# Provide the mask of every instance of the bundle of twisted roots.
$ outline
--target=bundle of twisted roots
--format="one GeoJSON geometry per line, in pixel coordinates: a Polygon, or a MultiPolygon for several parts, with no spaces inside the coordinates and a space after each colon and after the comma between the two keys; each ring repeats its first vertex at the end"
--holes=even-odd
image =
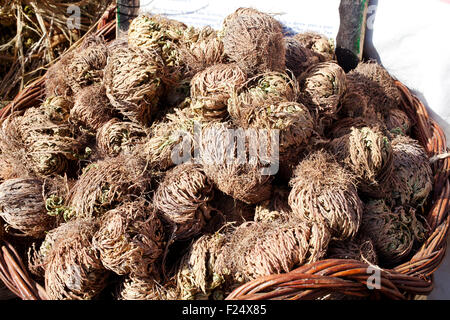
{"type": "Polygon", "coordinates": [[[376,62],[366,61],[347,74],[335,60],[332,43],[324,36],[310,32],[288,37],[275,17],[251,8],[240,8],[226,17],[221,30],[195,28],[159,15],[141,15],[132,22],[127,38],[108,43],[95,35],[85,39],[82,45],[53,65],[46,78],[46,96],[42,104],[10,115],[0,127],[0,236],[18,242],[29,239],[23,253],[35,280],[43,284],[50,299],[222,299],[243,283],[265,275],[288,272],[301,265],[326,258],[355,259],[388,268],[409,258],[426,238],[428,227],[422,214],[432,188],[432,172],[425,150],[409,135],[412,123],[400,108],[400,94],[386,70],[376,62]]]}

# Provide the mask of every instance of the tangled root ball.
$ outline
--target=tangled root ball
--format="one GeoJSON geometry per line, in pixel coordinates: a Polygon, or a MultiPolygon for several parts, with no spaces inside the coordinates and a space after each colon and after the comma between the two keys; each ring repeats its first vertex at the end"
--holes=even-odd
{"type": "Polygon", "coordinates": [[[70,111],[73,106],[72,101],[62,96],[50,96],[44,101],[40,107],[43,111],[46,117],[51,121],[55,123],[60,124],[67,122],[69,118],[70,111]]]}
{"type": "Polygon", "coordinates": [[[65,98],[71,100],[73,96],[73,92],[69,84],[67,77],[67,69],[75,55],[73,51],[64,54],[59,61],[55,63],[49,68],[45,74],[44,78],[45,86],[45,95],[47,99],[53,96],[60,96],[65,98]]]}
{"type": "Polygon", "coordinates": [[[238,88],[239,88],[246,82],[247,78],[244,72],[240,69],[238,65],[233,63],[234,64],[217,64],[207,68],[194,76],[191,81],[191,98],[192,100],[191,107],[196,112],[200,114],[207,119],[223,119],[228,115],[227,106],[228,100],[233,92],[238,88]]]}
{"type": "Polygon", "coordinates": [[[355,69],[350,71],[347,75],[348,89],[346,95],[342,100],[343,108],[347,109],[358,108],[358,105],[365,109],[365,114],[371,117],[376,117],[380,119],[388,116],[390,110],[398,108],[401,99],[401,95],[392,78],[386,70],[376,62],[373,61],[369,62],[361,62],[355,69]]]}
{"type": "Polygon", "coordinates": [[[226,60],[224,52],[224,46],[222,40],[218,38],[215,32],[205,38],[201,38],[194,42],[184,41],[180,44],[179,53],[185,69],[185,76],[189,77],[214,65],[224,63],[226,60]]]}
{"type": "Polygon", "coordinates": [[[156,190],[153,201],[156,208],[162,212],[164,217],[167,221],[175,226],[174,234],[176,239],[187,239],[199,234],[208,221],[211,217],[211,209],[209,202],[213,196],[213,186],[205,174],[203,169],[200,165],[188,163],[178,165],[169,171],[156,190]]]}
{"type": "Polygon", "coordinates": [[[168,283],[162,283],[159,278],[152,275],[145,276],[141,276],[129,275],[123,282],[120,287],[118,297],[119,300],[178,300],[179,294],[175,286],[172,282],[168,283]]]}
{"type": "Polygon", "coordinates": [[[66,71],[67,82],[75,96],[82,88],[83,88],[102,81],[103,77],[103,70],[107,64],[108,56],[108,48],[103,38],[95,36],[91,36],[86,38],[80,47],[76,49],[67,66],[66,71]]]}
{"type": "Polygon", "coordinates": [[[376,121],[372,121],[366,118],[362,117],[347,117],[336,120],[333,124],[329,129],[326,135],[332,139],[333,139],[342,137],[351,133],[353,129],[361,129],[365,127],[374,128],[381,126],[381,122],[376,121]]]}
{"type": "Polygon", "coordinates": [[[136,145],[142,143],[147,136],[147,132],[141,125],[131,122],[120,121],[119,119],[113,118],[101,126],[96,135],[97,146],[101,154],[113,157],[119,154],[131,154],[136,145]]]}
{"type": "Polygon", "coordinates": [[[158,53],[154,50],[135,47],[124,48],[118,47],[110,53],[107,64],[105,68],[104,81],[106,89],[106,94],[112,104],[123,116],[132,121],[147,125],[156,111],[158,102],[160,97],[163,92],[163,82],[166,79],[164,63],[158,53]]]}
{"type": "Polygon", "coordinates": [[[116,157],[104,159],[91,164],[85,168],[83,172],[71,190],[69,201],[69,205],[73,211],[70,218],[88,218],[102,215],[103,213],[112,209],[124,201],[130,198],[142,196],[148,189],[151,182],[151,178],[146,170],[146,165],[144,161],[135,157],[127,155],[120,155],[116,157]]]}
{"type": "Polygon", "coordinates": [[[298,40],[293,37],[286,37],[284,38],[286,50],[286,68],[292,72],[295,77],[298,77],[304,72],[312,65],[320,62],[319,58],[316,56],[312,50],[307,48],[301,44],[298,40]]]}
{"type": "Polygon", "coordinates": [[[19,231],[25,235],[37,238],[42,238],[45,234],[45,232],[53,228],[55,224],[55,218],[47,214],[43,196],[43,185],[42,180],[30,178],[17,178],[8,180],[0,184],[0,217],[6,222],[7,226],[19,231]]]}
{"type": "Polygon", "coordinates": [[[375,265],[379,264],[378,263],[378,258],[376,250],[373,241],[369,237],[358,234],[355,238],[342,241],[331,241],[327,253],[327,258],[332,259],[346,259],[357,260],[375,265]]]}
{"type": "Polygon", "coordinates": [[[397,108],[389,110],[388,114],[386,117],[386,126],[387,128],[391,133],[403,135],[409,135],[411,128],[412,124],[410,119],[406,113],[401,110],[397,108]]]}
{"type": "Polygon", "coordinates": [[[50,250],[46,255],[44,260],[45,276],[45,289],[47,294],[51,300],[87,300],[95,298],[106,286],[109,273],[103,266],[97,252],[92,246],[92,238],[98,226],[94,220],[90,219],[83,219],[75,221],[70,221],[55,230],[54,242],[50,250]],[[60,232],[59,228],[65,232],[60,232]]]}
{"type": "Polygon", "coordinates": [[[194,139],[196,128],[201,129],[203,125],[204,118],[192,112],[192,108],[185,108],[183,109],[176,109],[171,113],[166,115],[164,121],[154,123],[149,129],[149,138],[141,144],[135,148],[135,153],[141,158],[148,162],[150,167],[160,170],[166,170],[172,167],[176,164],[180,145],[184,150],[185,143],[192,143],[186,147],[191,150],[197,147],[196,139],[194,139]]]}
{"type": "Polygon", "coordinates": [[[382,131],[377,128],[364,127],[359,129],[352,127],[351,133],[335,139],[329,143],[329,149],[336,157],[341,162],[358,177],[359,183],[359,188],[362,192],[374,197],[382,197],[385,193],[393,168],[393,152],[390,140],[386,137],[382,131]]]}
{"type": "Polygon", "coordinates": [[[268,129],[275,129],[280,131],[279,149],[281,154],[290,147],[305,148],[314,132],[314,120],[309,111],[304,105],[296,102],[290,102],[286,101],[273,105],[266,105],[254,106],[246,115],[246,119],[240,119],[239,123],[243,128],[268,129]]]}
{"type": "Polygon", "coordinates": [[[26,172],[40,176],[48,176],[64,173],[68,167],[69,161],[75,160],[77,155],[81,153],[82,147],[82,142],[73,137],[69,124],[56,124],[49,120],[42,109],[33,107],[26,110],[22,117],[15,113],[3,122],[1,139],[3,154],[10,162],[15,164],[26,172]]]}
{"type": "Polygon", "coordinates": [[[369,61],[360,63],[355,70],[356,73],[359,73],[365,76],[370,80],[378,84],[382,89],[387,98],[395,104],[391,106],[397,106],[401,100],[401,94],[398,88],[395,84],[395,81],[386,69],[375,61],[369,61]]]}
{"type": "Polygon", "coordinates": [[[216,270],[226,270],[234,279],[234,283],[247,281],[258,277],[290,271],[303,264],[317,261],[324,257],[331,237],[327,229],[322,225],[305,223],[294,219],[284,223],[274,223],[252,222],[244,223],[230,234],[216,264],[216,270]]]}
{"type": "Polygon", "coordinates": [[[230,14],[225,17],[222,23],[222,30],[221,32],[223,37],[223,33],[224,34],[226,29],[232,22],[232,21],[241,16],[257,16],[263,14],[264,16],[264,13],[263,13],[258,10],[254,8],[248,7],[240,7],[230,14]]]}
{"type": "Polygon", "coordinates": [[[392,140],[393,164],[393,171],[390,185],[391,189],[391,196],[394,202],[398,205],[409,205],[413,207],[423,206],[433,187],[433,175],[429,159],[425,151],[418,141],[406,136],[397,136],[392,140]]]}
{"type": "Polygon", "coordinates": [[[306,70],[298,79],[300,90],[300,101],[309,107],[315,116],[320,126],[322,125],[327,125],[331,120],[335,119],[337,114],[340,100],[347,88],[346,77],[345,71],[336,63],[331,61],[313,65],[306,70]]]}
{"type": "Polygon", "coordinates": [[[100,127],[112,118],[115,114],[114,109],[110,103],[108,98],[106,95],[106,90],[104,86],[100,84],[96,84],[82,88],[75,97],[74,102],[74,106],[70,110],[70,114],[69,121],[73,124],[96,132],[100,127]]]}
{"type": "Polygon", "coordinates": [[[130,46],[152,47],[159,46],[163,46],[162,42],[168,40],[175,41],[179,41],[188,27],[184,23],[171,19],[165,17],[161,15],[156,15],[142,14],[132,20],[128,32],[128,42],[130,46]]]}
{"type": "Polygon", "coordinates": [[[193,242],[188,251],[182,258],[177,269],[177,286],[180,293],[180,299],[185,300],[195,300],[212,298],[216,300],[223,300],[224,296],[224,291],[222,287],[225,281],[224,275],[220,271],[216,270],[216,262],[221,249],[224,244],[225,238],[223,235],[217,233],[210,235],[204,235],[193,242]]]}
{"type": "Polygon", "coordinates": [[[234,121],[240,125],[245,125],[248,117],[248,113],[254,109],[266,105],[276,104],[287,101],[292,102],[297,100],[299,92],[299,88],[296,79],[292,79],[287,73],[281,72],[266,72],[252,78],[243,86],[234,91],[228,102],[228,111],[234,121]]]}
{"type": "Polygon", "coordinates": [[[243,71],[249,75],[254,75],[267,71],[284,70],[285,66],[285,47],[281,24],[275,19],[269,15],[262,13],[248,15],[239,15],[228,21],[223,36],[224,52],[231,60],[236,62],[240,66],[243,71]]]}
{"type": "Polygon", "coordinates": [[[320,62],[324,62],[334,60],[335,56],[335,49],[333,41],[324,35],[314,32],[306,32],[304,33],[299,33],[293,36],[295,40],[296,40],[306,48],[312,50],[320,62]]]}
{"type": "Polygon", "coordinates": [[[411,251],[416,240],[423,241],[424,237],[426,233],[424,225],[417,219],[414,209],[411,208],[407,210],[402,207],[398,207],[393,210],[390,209],[383,200],[375,200],[369,202],[365,205],[365,209],[361,228],[361,232],[372,239],[380,259],[380,263],[391,266],[403,260],[411,251]]]}
{"type": "Polygon", "coordinates": [[[154,263],[161,255],[163,251],[164,239],[164,233],[162,224],[155,211],[149,204],[142,200],[138,200],[133,202],[126,202],[115,208],[105,213],[102,217],[99,229],[95,234],[92,241],[93,247],[99,252],[101,261],[105,268],[110,270],[120,275],[124,275],[132,273],[133,275],[144,276],[150,273],[154,263]]]}
{"type": "Polygon", "coordinates": [[[356,185],[356,181],[355,177],[338,163],[334,159],[331,155],[323,151],[317,151],[309,156],[301,162],[295,170],[294,176],[290,182],[292,187],[289,197],[289,204],[295,214],[302,220],[314,222],[327,226],[334,238],[342,240],[355,236],[359,230],[363,208],[363,204],[358,195],[356,185]]]}
{"type": "Polygon", "coordinates": [[[265,137],[254,131],[252,136],[245,137],[240,130],[234,131],[228,123],[211,124],[211,126],[202,130],[202,137],[199,150],[201,156],[200,160],[204,167],[205,173],[214,183],[219,190],[232,197],[248,204],[255,204],[269,198],[271,191],[273,176],[278,169],[278,154],[270,152],[275,150],[268,133],[265,137]],[[258,154],[255,154],[255,146],[260,146],[258,154]]]}

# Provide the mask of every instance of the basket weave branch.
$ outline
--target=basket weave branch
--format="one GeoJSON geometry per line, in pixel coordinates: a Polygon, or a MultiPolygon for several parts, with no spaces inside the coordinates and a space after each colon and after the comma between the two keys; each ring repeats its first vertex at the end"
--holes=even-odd
{"type": "MultiPolygon", "coordinates": [[[[424,105],[401,83],[397,81],[396,84],[402,93],[402,107],[413,123],[413,135],[426,150],[432,162],[434,177],[433,193],[426,209],[428,223],[431,229],[428,238],[414,256],[407,262],[390,269],[381,269],[363,262],[345,259],[328,259],[304,265],[290,272],[262,277],[249,282],[234,290],[226,299],[252,300],[271,299],[313,299],[332,294],[341,294],[358,297],[401,299],[409,299],[417,295],[428,295],[433,289],[432,275],[437,269],[444,258],[450,221],[449,210],[450,188],[450,158],[437,157],[448,152],[446,139],[442,129],[429,115],[424,105]],[[379,290],[371,290],[368,285],[375,269],[379,275],[379,290]]],[[[9,289],[21,299],[34,300],[47,300],[46,290],[31,277],[15,248],[4,239],[0,244],[0,278],[9,289]]],[[[24,89],[10,104],[0,111],[0,122],[12,112],[25,109],[39,104],[44,94],[44,82],[42,77],[24,89]]],[[[114,9],[107,11],[97,26],[96,35],[102,35],[109,41],[115,36],[114,9]]]]}

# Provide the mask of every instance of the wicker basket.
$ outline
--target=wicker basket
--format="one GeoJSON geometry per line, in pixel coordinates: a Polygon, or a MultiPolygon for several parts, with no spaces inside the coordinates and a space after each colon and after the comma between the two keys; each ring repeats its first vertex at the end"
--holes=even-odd
{"type": "MultiPolygon", "coordinates": [[[[302,266],[288,273],[266,276],[247,283],[232,292],[226,299],[252,300],[271,299],[314,299],[332,293],[338,293],[356,297],[400,299],[411,299],[418,295],[428,295],[433,289],[432,274],[440,265],[445,254],[450,220],[448,213],[450,194],[449,172],[450,159],[438,156],[447,152],[445,135],[437,123],[431,119],[424,105],[401,82],[395,82],[402,93],[402,106],[414,124],[413,135],[424,146],[430,158],[433,158],[434,186],[427,210],[427,219],[431,229],[428,238],[417,253],[409,261],[391,269],[378,269],[378,274],[381,278],[379,290],[371,290],[367,285],[374,267],[359,261],[339,259],[328,259],[302,266]]],[[[5,240],[0,243],[0,278],[10,290],[23,300],[42,300],[47,298],[44,288],[32,279],[15,247],[5,240]]],[[[27,87],[6,107],[0,111],[0,122],[13,110],[18,111],[38,104],[43,96],[44,82],[42,77],[27,87]]],[[[96,34],[102,35],[109,40],[115,37],[115,10],[108,10],[97,27],[96,34]]]]}

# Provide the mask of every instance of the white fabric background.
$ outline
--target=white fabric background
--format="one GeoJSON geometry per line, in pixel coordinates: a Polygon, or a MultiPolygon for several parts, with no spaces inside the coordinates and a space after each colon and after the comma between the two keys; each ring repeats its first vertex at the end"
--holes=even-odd
{"type": "MultiPolygon", "coordinates": [[[[415,92],[420,99],[428,108],[433,117],[445,131],[448,143],[450,147],[450,9],[450,1],[436,0],[380,0],[371,2],[368,23],[368,35],[366,43],[365,53],[379,60],[390,73],[415,92]]],[[[448,248],[445,260],[434,276],[435,289],[427,299],[450,299],[450,254],[448,248]]]]}

